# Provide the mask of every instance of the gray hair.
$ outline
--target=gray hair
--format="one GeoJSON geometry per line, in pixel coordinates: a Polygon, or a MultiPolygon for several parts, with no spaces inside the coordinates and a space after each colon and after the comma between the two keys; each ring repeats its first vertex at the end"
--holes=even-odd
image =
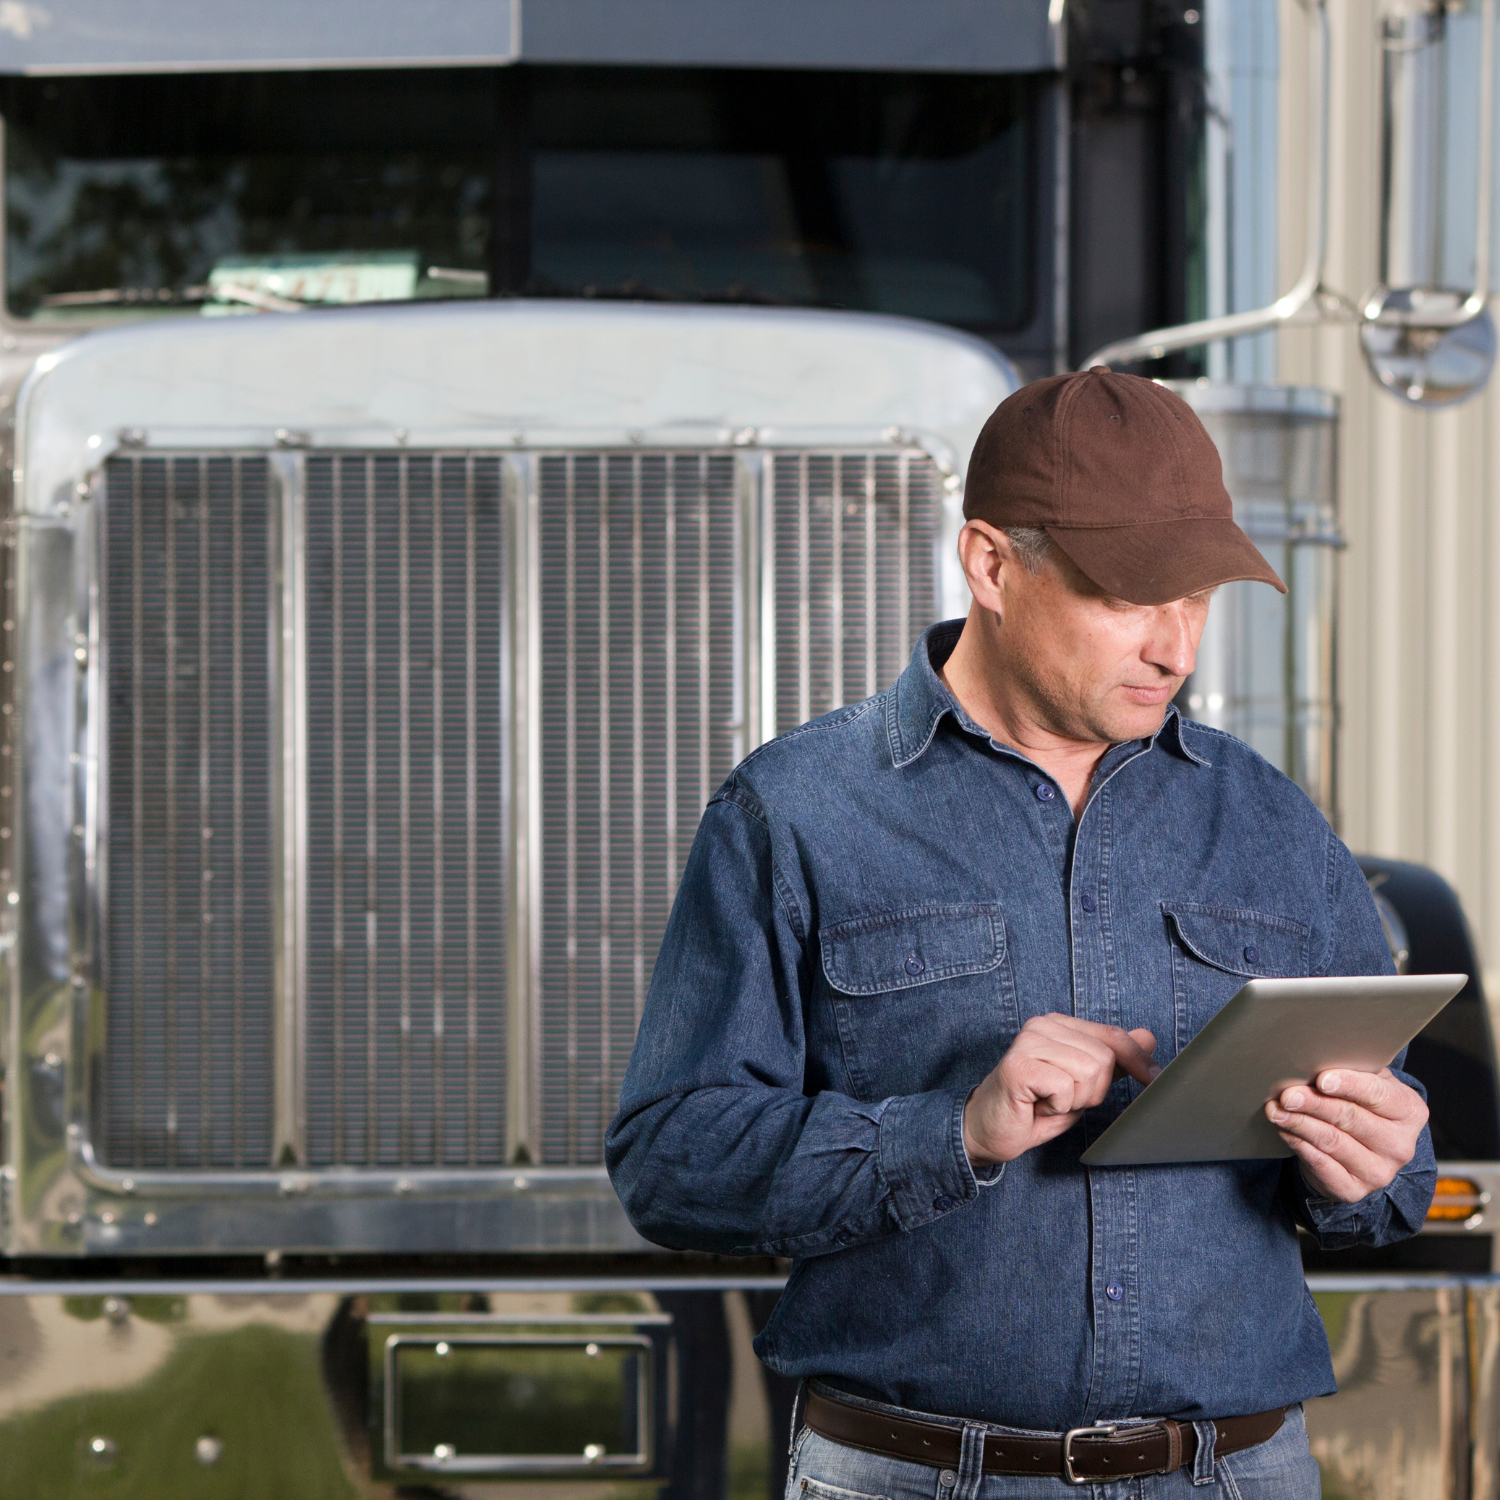
{"type": "Polygon", "coordinates": [[[1023,567],[1033,575],[1040,573],[1056,549],[1056,545],[1045,529],[1038,527],[1017,527],[1000,528],[1010,541],[1023,567]]]}

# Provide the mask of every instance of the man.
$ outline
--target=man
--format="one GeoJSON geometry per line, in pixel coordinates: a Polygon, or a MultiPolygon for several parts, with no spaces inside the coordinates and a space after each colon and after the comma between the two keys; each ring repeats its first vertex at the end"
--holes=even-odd
{"type": "Polygon", "coordinates": [[[1334,1388],[1326,1336],[1301,1274],[1298,1223],[1329,1247],[1398,1240],[1421,1226],[1436,1178],[1422,1095],[1397,1072],[1328,1074],[1267,1104],[1292,1159],[1086,1170],[1079,1155],[1249,977],[1390,973],[1391,960],[1365,880],[1302,792],[1235,738],[1180,719],[1171,701],[1192,667],[1215,585],[1238,578],[1283,585],[1233,520],[1216,450],[1189,407],[1159,385],[1101,369],[1029,385],[1000,406],[983,429],[969,469],[960,552],[974,602],[966,620],[932,627],[893,689],[785,735],[747,758],[708,805],[664,940],[607,1153],[619,1197],[644,1236],[675,1247],[792,1257],[794,1270],[757,1350],[772,1369],[809,1380],[787,1493],[815,1498],[1061,1496],[1092,1480],[1099,1496],[1317,1497],[1300,1402],[1334,1388]]]}

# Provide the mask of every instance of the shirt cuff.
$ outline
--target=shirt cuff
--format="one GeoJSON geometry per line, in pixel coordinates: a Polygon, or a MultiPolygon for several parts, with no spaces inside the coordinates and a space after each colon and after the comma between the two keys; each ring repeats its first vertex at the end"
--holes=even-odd
{"type": "MultiPolygon", "coordinates": [[[[970,1090],[943,1091],[887,1099],[879,1121],[879,1167],[891,1195],[899,1227],[906,1232],[926,1224],[976,1198],[980,1181],[970,1164],[963,1143],[963,1112],[970,1090]]],[[[999,1180],[995,1171],[985,1186],[999,1180]]]]}

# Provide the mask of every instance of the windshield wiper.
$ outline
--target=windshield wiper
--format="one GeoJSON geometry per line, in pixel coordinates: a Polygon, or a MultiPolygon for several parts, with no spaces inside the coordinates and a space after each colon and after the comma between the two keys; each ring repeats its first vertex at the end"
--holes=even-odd
{"type": "Polygon", "coordinates": [[[101,306],[172,306],[195,305],[216,301],[244,304],[264,311],[299,312],[306,310],[308,303],[285,298],[233,283],[224,283],[216,286],[192,286],[180,289],[164,288],[106,288],[87,291],[50,294],[41,298],[41,306],[51,308],[101,306]]]}

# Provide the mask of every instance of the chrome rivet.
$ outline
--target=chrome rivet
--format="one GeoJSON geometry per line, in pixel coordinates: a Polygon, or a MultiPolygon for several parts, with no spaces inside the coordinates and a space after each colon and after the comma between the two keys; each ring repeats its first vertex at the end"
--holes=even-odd
{"type": "Polygon", "coordinates": [[[587,1357],[594,1358],[600,1356],[600,1347],[597,1343],[591,1342],[585,1346],[584,1351],[587,1357]]]}
{"type": "Polygon", "coordinates": [[[148,1212],[144,1215],[143,1222],[146,1227],[155,1227],[158,1222],[158,1215],[154,1212],[148,1212]]]}
{"type": "Polygon", "coordinates": [[[394,441],[399,445],[404,445],[408,442],[409,434],[407,429],[403,428],[396,428],[394,431],[394,441]]]}
{"type": "Polygon", "coordinates": [[[86,665],[88,660],[88,653],[86,647],[76,647],[74,653],[76,662],[81,666],[86,665]]]}
{"type": "Polygon", "coordinates": [[[220,1438],[210,1435],[202,1435],[196,1441],[194,1447],[194,1455],[197,1462],[204,1467],[210,1467],[218,1463],[223,1454],[224,1444],[220,1438]]]}
{"type": "Polygon", "coordinates": [[[88,1452],[95,1461],[102,1466],[107,1466],[113,1464],[118,1455],[118,1448],[116,1443],[110,1438],[103,1436],[96,1436],[88,1442],[88,1452]]]}
{"type": "Polygon", "coordinates": [[[433,1457],[439,1462],[449,1462],[457,1456],[456,1449],[452,1444],[440,1443],[433,1448],[433,1457]]]}
{"type": "Polygon", "coordinates": [[[13,906],[19,904],[20,897],[18,892],[14,891],[10,891],[7,896],[7,903],[13,906]]]}
{"type": "Polygon", "coordinates": [[[107,1226],[115,1224],[116,1216],[112,1210],[105,1210],[99,1216],[101,1223],[107,1226]]]}
{"type": "Polygon", "coordinates": [[[582,1456],[585,1463],[596,1463],[603,1459],[605,1452],[603,1445],[591,1442],[584,1447],[582,1456]]]}
{"type": "Polygon", "coordinates": [[[134,1180],[130,1178],[126,1178],[121,1181],[120,1185],[121,1191],[127,1194],[133,1194],[136,1186],[134,1180]]]}
{"type": "Polygon", "coordinates": [[[103,1316],[110,1322],[117,1325],[125,1322],[129,1319],[131,1312],[131,1306],[129,1300],[121,1297],[111,1296],[105,1298],[100,1306],[103,1316]]]}
{"type": "Polygon", "coordinates": [[[529,1186],[529,1180],[523,1176],[518,1176],[513,1181],[513,1185],[516,1190],[526,1190],[529,1186]]]}
{"type": "Polygon", "coordinates": [[[434,1348],[435,1355],[440,1358],[447,1358],[451,1353],[451,1346],[445,1341],[439,1341],[434,1348]]]}

